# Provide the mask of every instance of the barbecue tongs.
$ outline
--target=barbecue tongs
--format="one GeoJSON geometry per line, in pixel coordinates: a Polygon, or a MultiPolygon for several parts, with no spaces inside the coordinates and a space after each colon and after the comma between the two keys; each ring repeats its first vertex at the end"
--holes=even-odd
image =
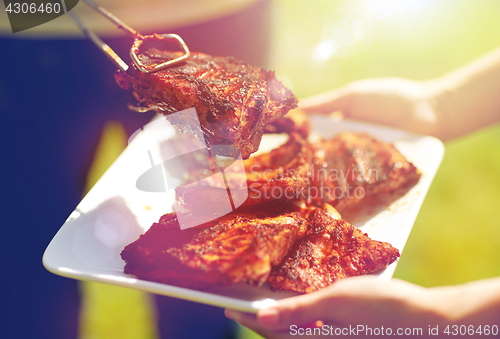
{"type": "MultiPolygon", "coordinates": [[[[84,2],[116,25],[134,39],[134,41],[130,50],[130,55],[134,63],[141,72],[146,73],[152,73],[163,69],[183,61],[189,57],[190,52],[187,46],[181,37],[175,34],[156,34],[144,36],[127,25],[120,20],[111,13],[91,0],[81,0],[84,2]],[[143,42],[148,40],[173,40],[177,42],[183,50],[183,54],[179,57],[159,64],[147,65],[143,64],[138,57],[139,49],[143,42]]],[[[110,58],[120,69],[125,71],[128,69],[128,65],[105,43],[93,32],[85,26],[81,20],[76,15],[71,12],[66,12],[70,17],[80,28],[86,36],[110,58]]]]}

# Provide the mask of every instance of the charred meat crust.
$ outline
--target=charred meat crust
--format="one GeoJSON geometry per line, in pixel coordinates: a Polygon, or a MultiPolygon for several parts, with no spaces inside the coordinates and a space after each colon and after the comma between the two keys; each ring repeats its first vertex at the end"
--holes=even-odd
{"type": "MultiPolygon", "coordinates": [[[[248,187],[255,187],[254,192],[265,183],[271,183],[282,178],[295,178],[287,181],[298,194],[295,198],[300,198],[315,206],[320,206],[324,203],[331,204],[340,212],[360,205],[369,200],[374,199],[388,201],[407,191],[417,183],[421,176],[421,172],[410,162],[392,145],[376,139],[365,133],[354,133],[348,132],[339,134],[328,140],[320,140],[311,144],[298,133],[292,132],[288,142],[266,154],[250,158],[245,161],[247,176],[248,187]]],[[[286,199],[285,195],[281,195],[278,199],[286,199]]],[[[249,199],[254,199],[255,195],[249,195],[249,199]]],[[[255,204],[259,202],[245,202],[249,204],[255,204]]]]}
{"type": "Polygon", "coordinates": [[[316,209],[309,216],[309,225],[306,236],[300,239],[280,265],[274,267],[268,280],[273,290],[289,290],[301,293],[309,293],[329,285],[339,279],[372,273],[385,268],[396,260],[400,255],[398,250],[387,243],[372,240],[360,230],[343,220],[334,220],[324,210],[316,209]]]}
{"type": "Polygon", "coordinates": [[[181,230],[175,214],[166,214],[137,240],[122,251],[121,256],[126,261],[125,272],[147,280],[203,289],[213,284],[221,284],[228,285],[241,282],[262,285],[267,279],[273,266],[278,265],[289,251],[297,239],[303,236],[307,228],[307,221],[297,212],[287,212],[279,214],[269,211],[265,213],[230,214],[219,219],[187,230],[181,230]]]}
{"type": "Polygon", "coordinates": [[[303,293],[311,292],[329,285],[338,279],[375,272],[386,267],[399,257],[399,251],[386,243],[371,240],[368,236],[345,221],[332,218],[326,209],[313,207],[299,208],[292,204],[284,204],[264,209],[247,208],[191,229],[181,230],[175,213],[166,214],[136,241],[125,247],[121,255],[126,264],[125,273],[134,275],[141,279],[200,289],[208,289],[219,284],[228,285],[244,282],[260,286],[268,280],[274,290],[287,290],[303,293]]]}
{"type": "MultiPolygon", "coordinates": [[[[261,69],[230,57],[215,57],[200,53],[193,53],[185,62],[158,72],[147,74],[143,73],[132,64],[127,71],[119,71],[114,75],[119,86],[130,92],[136,105],[144,109],[153,110],[161,114],[168,115],[174,112],[195,107],[203,132],[203,136],[183,121],[175,122],[184,127],[185,131],[205,138],[207,145],[233,145],[238,148],[244,160],[258,149],[265,126],[281,117],[297,106],[297,98],[276,79],[274,72],[261,69]]],[[[181,53],[148,49],[139,56],[144,64],[148,65],[175,58],[181,53]]]]}

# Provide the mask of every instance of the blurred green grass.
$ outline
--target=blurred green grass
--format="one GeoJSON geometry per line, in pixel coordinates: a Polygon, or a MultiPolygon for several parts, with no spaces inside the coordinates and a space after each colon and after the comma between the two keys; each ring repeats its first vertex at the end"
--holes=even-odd
{"type": "MultiPolygon", "coordinates": [[[[474,59],[500,45],[500,0],[411,0],[421,7],[418,15],[396,15],[377,21],[372,30],[368,25],[365,34],[371,34],[370,44],[363,40],[358,46],[360,54],[334,55],[323,63],[315,62],[312,57],[314,49],[325,36],[324,27],[329,21],[356,14],[356,8],[363,9],[363,1],[318,0],[300,1],[274,0],[272,42],[270,68],[301,98],[335,88],[354,80],[365,78],[395,76],[416,79],[427,79],[439,76],[474,59]]],[[[445,157],[422,207],[394,276],[426,287],[460,283],[500,275],[500,217],[498,211],[500,203],[500,125],[488,129],[446,144],[445,157]]],[[[157,334],[151,302],[145,293],[93,284],[82,288],[84,306],[81,321],[81,336],[85,338],[156,338],[157,334]]],[[[101,148],[88,181],[90,187],[119,154],[126,140],[114,124],[104,131],[101,148]]],[[[252,331],[241,329],[240,338],[258,338],[252,331]]]]}
{"type": "MultiPolygon", "coordinates": [[[[325,38],[324,28],[330,18],[337,20],[343,16],[356,16],[356,11],[349,7],[358,4],[361,10],[362,1],[335,1],[313,0],[306,3],[277,0],[275,4],[275,39],[280,42],[274,44],[271,68],[283,77],[299,98],[330,90],[358,79],[380,77],[402,77],[419,80],[437,77],[465,64],[500,45],[500,1],[488,0],[455,0],[413,1],[421,6],[418,15],[398,14],[376,22],[369,50],[356,55],[338,56],[334,55],[322,65],[314,64],[310,59],[315,46],[325,38]]],[[[500,227],[500,217],[497,212],[500,201],[500,126],[494,126],[463,138],[447,143],[444,159],[423,205],[394,276],[425,286],[453,284],[500,275],[499,259],[500,227]]]]}
{"type": "Polygon", "coordinates": [[[500,276],[500,216],[499,212],[500,198],[500,151],[500,127],[496,126],[446,144],[446,154],[421,210],[399,264],[395,276],[424,286],[434,286],[463,283],[469,281],[496,276],[500,276]]]}

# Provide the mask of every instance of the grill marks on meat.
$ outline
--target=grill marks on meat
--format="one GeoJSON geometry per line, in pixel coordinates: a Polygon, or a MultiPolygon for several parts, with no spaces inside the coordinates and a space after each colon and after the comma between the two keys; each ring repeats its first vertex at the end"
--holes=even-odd
{"type": "Polygon", "coordinates": [[[208,289],[215,284],[227,285],[244,282],[260,286],[268,280],[274,290],[289,290],[305,294],[327,286],[338,279],[375,272],[386,267],[399,257],[399,251],[386,243],[374,241],[350,224],[342,220],[333,208],[326,204],[321,207],[299,207],[292,204],[283,204],[262,209],[247,208],[194,228],[181,231],[175,213],[166,214],[143,235],[123,250],[121,256],[126,263],[125,273],[134,275],[141,279],[200,289],[208,289]]]}
{"type": "MultiPolygon", "coordinates": [[[[375,200],[390,200],[405,192],[416,184],[420,178],[421,172],[398,151],[394,146],[376,139],[364,133],[342,133],[328,140],[321,140],[311,144],[298,133],[292,132],[288,142],[266,154],[251,158],[245,161],[249,187],[279,179],[292,177],[296,181],[290,182],[298,194],[295,198],[302,199],[316,206],[320,206],[324,203],[331,204],[341,212],[359,205],[362,201],[375,200]]],[[[275,197],[280,200],[287,199],[284,195],[275,197]]]]}
{"type": "Polygon", "coordinates": [[[265,133],[289,133],[296,132],[300,134],[303,138],[307,138],[309,136],[311,129],[310,121],[307,115],[303,110],[299,109],[294,109],[289,112],[283,117],[271,123],[265,127],[265,133]]]}
{"type": "Polygon", "coordinates": [[[290,253],[281,264],[273,268],[269,281],[273,290],[289,290],[301,293],[309,293],[329,285],[339,279],[372,273],[385,268],[392,263],[400,256],[399,251],[387,243],[372,240],[358,229],[345,221],[332,218],[325,210],[317,209],[308,214],[309,224],[307,235],[296,243],[290,253]]]}
{"type": "MultiPolygon", "coordinates": [[[[215,57],[200,53],[193,53],[184,63],[155,73],[144,74],[133,65],[126,71],[118,71],[115,75],[116,81],[122,88],[131,92],[139,107],[166,115],[195,106],[203,133],[203,137],[193,127],[198,125],[184,121],[176,121],[184,131],[204,138],[208,145],[235,145],[241,153],[244,160],[258,149],[265,126],[278,119],[297,106],[297,98],[279,82],[272,71],[267,71],[230,57],[215,57]]],[[[140,55],[141,60],[146,66],[179,57],[180,52],[161,51],[149,48],[140,55]]]]}
{"type": "Polygon", "coordinates": [[[271,271],[271,267],[280,263],[296,241],[304,235],[307,228],[307,221],[297,212],[285,212],[261,211],[244,214],[231,214],[217,220],[189,229],[181,230],[175,214],[166,214],[137,240],[122,251],[121,256],[126,262],[125,273],[132,274],[142,279],[202,289],[213,284],[223,284],[227,285],[242,282],[260,285],[266,281],[271,271]]]}
{"type": "Polygon", "coordinates": [[[330,203],[341,212],[367,199],[374,198],[380,200],[394,193],[405,192],[419,181],[421,172],[398,151],[393,145],[380,141],[365,133],[342,133],[330,139],[317,143],[315,147],[314,171],[315,177],[312,181],[312,185],[322,192],[319,198],[313,199],[317,203],[330,203]]]}
{"type": "MultiPolygon", "coordinates": [[[[246,200],[241,207],[262,206],[269,204],[277,204],[302,198],[304,190],[310,185],[308,167],[313,160],[313,150],[310,144],[298,133],[292,132],[288,141],[284,146],[273,150],[269,153],[254,157],[245,161],[246,179],[241,179],[239,175],[226,171],[227,179],[231,187],[231,193],[235,201],[241,201],[247,196],[246,200]],[[239,180],[246,180],[247,188],[237,188],[239,180]]],[[[176,198],[187,210],[199,209],[203,201],[227,199],[227,190],[222,184],[214,182],[212,186],[207,186],[199,184],[188,185],[176,188],[176,198]],[[188,193],[196,190],[196,195],[188,193]]]]}
{"type": "MultiPolygon", "coordinates": [[[[261,206],[268,204],[278,204],[295,200],[303,200],[314,206],[320,206],[325,203],[330,204],[342,213],[353,213],[361,204],[376,205],[389,203],[405,193],[419,181],[421,172],[392,145],[378,140],[364,133],[342,133],[328,140],[321,140],[311,144],[299,132],[291,132],[286,143],[268,153],[253,157],[244,161],[246,176],[247,188],[232,188],[231,193],[238,202],[248,196],[242,207],[261,206]]],[[[177,199],[188,210],[198,209],[207,200],[226,199],[227,193],[226,188],[220,182],[209,186],[195,184],[176,188],[177,199]],[[186,194],[195,189],[197,194],[186,194]]],[[[236,183],[245,179],[226,171],[227,178],[233,187],[238,187],[236,183]]]]}
{"type": "Polygon", "coordinates": [[[311,165],[314,161],[314,148],[299,132],[291,132],[286,143],[279,147],[272,150],[268,153],[256,156],[249,159],[244,162],[248,183],[262,183],[275,178],[278,174],[282,176],[294,176],[308,184],[308,178],[310,175],[310,169],[311,165]]]}

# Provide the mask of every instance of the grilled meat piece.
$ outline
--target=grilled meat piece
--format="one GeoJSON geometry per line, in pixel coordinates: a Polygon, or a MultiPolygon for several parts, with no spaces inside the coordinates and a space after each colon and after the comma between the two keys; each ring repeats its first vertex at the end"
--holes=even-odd
{"type": "Polygon", "coordinates": [[[269,124],[265,128],[265,133],[288,133],[295,132],[300,134],[303,138],[307,139],[311,131],[311,127],[309,119],[307,115],[303,110],[299,109],[294,109],[281,118],[269,124]]]}
{"type": "Polygon", "coordinates": [[[295,132],[291,132],[286,143],[279,147],[272,150],[268,153],[258,155],[244,161],[245,168],[248,183],[263,183],[275,178],[279,174],[286,177],[291,176],[297,177],[300,180],[306,182],[311,174],[310,169],[314,159],[314,149],[310,143],[299,133],[295,132]]]}
{"type": "Polygon", "coordinates": [[[241,208],[221,218],[189,229],[181,230],[175,213],[166,214],[136,241],[126,246],[121,255],[126,264],[124,271],[141,279],[199,289],[206,290],[218,284],[227,285],[243,282],[261,286],[267,280],[274,290],[289,290],[301,293],[308,293],[327,286],[336,280],[351,276],[366,274],[385,268],[399,257],[399,251],[386,243],[371,240],[368,236],[341,219],[337,211],[327,203],[317,207],[298,204],[283,203],[252,208],[241,208]]]}
{"type": "MultiPolygon", "coordinates": [[[[265,182],[252,183],[252,186],[248,188],[233,188],[230,190],[233,201],[244,201],[240,208],[253,207],[261,207],[268,204],[274,205],[298,199],[301,195],[305,187],[303,182],[292,175],[286,177],[278,175],[274,178],[265,182]]],[[[209,210],[205,212],[203,208],[207,201],[224,201],[228,199],[228,193],[227,189],[223,187],[224,182],[214,182],[215,186],[209,186],[198,183],[175,188],[177,202],[185,209],[191,211],[195,210],[200,214],[204,213],[208,215],[209,210]]]]}
{"type": "Polygon", "coordinates": [[[274,268],[268,280],[273,290],[289,290],[301,293],[309,293],[329,285],[339,279],[371,273],[385,268],[396,260],[400,255],[398,250],[387,243],[372,240],[361,231],[345,221],[333,217],[324,209],[312,209],[308,210],[308,217],[309,225],[306,236],[298,241],[282,263],[274,268]]]}
{"type": "MultiPolygon", "coordinates": [[[[315,206],[320,206],[325,203],[331,204],[342,213],[351,214],[362,202],[375,206],[379,204],[386,205],[405,193],[419,181],[421,172],[398,151],[394,146],[376,139],[364,133],[342,133],[328,140],[321,140],[311,144],[298,133],[291,132],[288,142],[268,153],[253,157],[244,161],[247,184],[247,188],[238,188],[230,190],[234,197],[249,195],[243,206],[252,206],[296,200],[303,200],[315,206]]],[[[177,198],[186,209],[193,210],[207,199],[226,199],[227,191],[223,183],[214,183],[210,186],[194,185],[176,188],[177,198]],[[194,189],[198,190],[199,195],[188,197],[186,192],[194,189]]],[[[228,181],[233,183],[231,187],[237,187],[235,183],[245,179],[227,172],[228,181]]]]}
{"type": "Polygon", "coordinates": [[[223,284],[227,285],[242,282],[260,285],[266,281],[270,273],[272,265],[278,265],[298,239],[304,235],[307,228],[307,222],[299,212],[289,212],[285,210],[258,209],[258,210],[229,214],[217,220],[192,228],[181,230],[175,214],[166,214],[136,241],[126,246],[121,255],[126,264],[125,273],[134,275],[141,279],[201,289],[205,289],[212,284],[223,284]]]}
{"type": "MultiPolygon", "coordinates": [[[[175,121],[184,131],[205,139],[207,145],[233,145],[240,150],[244,160],[258,149],[265,126],[286,114],[291,109],[297,107],[297,98],[279,82],[272,71],[267,71],[230,57],[215,57],[200,53],[191,53],[190,57],[183,63],[155,73],[148,74],[142,73],[133,63],[127,71],[118,71],[115,75],[116,81],[122,88],[131,92],[141,110],[153,110],[161,114],[168,115],[174,112],[194,107],[197,112],[203,135],[199,135],[197,124],[187,121],[175,121]]],[[[163,62],[178,57],[180,52],[160,51],[156,49],[148,49],[139,56],[142,62],[146,65],[163,62]]]]}
{"type": "Polygon", "coordinates": [[[340,212],[357,205],[362,201],[369,199],[383,200],[393,194],[404,193],[416,184],[420,180],[421,172],[410,162],[392,145],[376,139],[365,133],[342,133],[330,139],[315,144],[314,168],[312,172],[314,176],[311,180],[311,185],[317,188],[320,193],[317,197],[311,197],[315,204],[330,203],[340,212]]]}
{"type": "MultiPolygon", "coordinates": [[[[394,146],[376,139],[364,133],[342,133],[328,140],[321,140],[311,144],[299,134],[291,132],[288,142],[266,154],[251,158],[245,161],[248,187],[259,185],[283,177],[295,177],[297,197],[317,206],[327,203],[332,205],[341,212],[359,205],[360,202],[375,199],[381,201],[396,198],[396,194],[404,193],[416,184],[422,173],[398,151],[394,146]]],[[[276,199],[285,199],[284,195],[280,196],[275,194],[276,199]]],[[[248,199],[253,199],[251,194],[248,199]]]]}
{"type": "MultiPolygon", "coordinates": [[[[313,148],[299,133],[292,132],[286,144],[268,153],[253,157],[244,162],[246,178],[242,178],[240,173],[225,172],[231,190],[232,200],[237,201],[242,201],[247,197],[241,208],[271,204],[280,204],[287,201],[303,199],[306,195],[306,190],[310,184],[310,164],[313,160],[313,148]],[[239,188],[242,180],[246,180],[246,187],[239,188]]],[[[175,188],[177,201],[187,210],[195,210],[201,213],[205,213],[200,209],[206,201],[224,201],[228,195],[225,183],[212,180],[210,184],[198,183],[175,188]]]]}

